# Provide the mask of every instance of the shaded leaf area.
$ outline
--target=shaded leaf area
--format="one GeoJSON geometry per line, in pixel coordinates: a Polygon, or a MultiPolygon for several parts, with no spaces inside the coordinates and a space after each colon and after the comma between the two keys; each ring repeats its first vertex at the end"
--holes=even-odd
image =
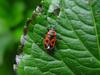
{"type": "Polygon", "coordinates": [[[24,50],[23,57],[18,67],[18,71],[19,75],[99,75],[100,73],[100,57],[99,32],[99,17],[97,17],[96,12],[100,13],[97,6],[99,5],[98,0],[97,1],[91,0],[93,1],[85,0],[54,0],[48,1],[50,0],[44,0],[43,2],[43,6],[45,10],[41,15],[37,17],[35,23],[30,26],[30,28],[25,45],[24,50]],[[50,55],[46,53],[45,48],[44,50],[43,40],[46,34],[48,26],[49,27],[54,25],[57,33],[57,40],[55,49],[54,54],[50,55]],[[49,12],[52,6],[57,6],[57,4],[60,8],[60,12],[59,15],[50,14],[50,12],[49,12]]]}

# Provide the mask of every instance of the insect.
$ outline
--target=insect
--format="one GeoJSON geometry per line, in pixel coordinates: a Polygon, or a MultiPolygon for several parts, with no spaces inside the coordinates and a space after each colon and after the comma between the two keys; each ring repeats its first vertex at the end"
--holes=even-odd
{"type": "Polygon", "coordinates": [[[47,33],[45,38],[44,41],[44,45],[45,49],[49,52],[52,52],[55,46],[56,40],[56,32],[54,28],[51,28],[47,33]]]}

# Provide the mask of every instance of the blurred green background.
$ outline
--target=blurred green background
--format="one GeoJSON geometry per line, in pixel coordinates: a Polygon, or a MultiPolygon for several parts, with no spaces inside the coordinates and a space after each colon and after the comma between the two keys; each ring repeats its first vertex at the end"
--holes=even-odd
{"type": "Polygon", "coordinates": [[[15,62],[15,58],[16,52],[20,44],[20,38],[23,33],[23,27],[25,23],[26,19],[32,15],[32,12],[35,8],[40,2],[42,0],[0,0],[0,75],[15,75],[13,69],[13,65],[15,62]]]}

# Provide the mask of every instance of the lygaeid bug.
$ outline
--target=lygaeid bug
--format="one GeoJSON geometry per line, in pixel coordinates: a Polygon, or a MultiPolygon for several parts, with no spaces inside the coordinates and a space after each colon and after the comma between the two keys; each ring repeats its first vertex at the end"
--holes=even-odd
{"type": "Polygon", "coordinates": [[[45,49],[49,52],[52,52],[55,46],[56,40],[56,33],[55,29],[51,28],[47,33],[45,38],[44,41],[44,45],[45,49]]]}

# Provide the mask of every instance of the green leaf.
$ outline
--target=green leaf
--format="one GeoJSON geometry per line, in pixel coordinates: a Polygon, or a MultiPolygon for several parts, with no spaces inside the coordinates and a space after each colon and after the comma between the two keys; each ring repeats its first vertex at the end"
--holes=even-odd
{"type": "Polygon", "coordinates": [[[95,1],[92,5],[92,8],[93,12],[96,25],[98,37],[99,39],[98,39],[100,44],[100,40],[99,40],[100,38],[100,9],[97,7],[100,7],[100,0],[98,0],[98,2],[95,1]]]}
{"type": "MultiPolygon", "coordinates": [[[[30,30],[27,36],[27,40],[25,44],[24,50],[23,57],[19,64],[18,69],[18,74],[21,75],[99,75],[100,73],[100,29],[99,31],[100,25],[100,10],[99,8],[100,4],[100,0],[51,0],[51,2],[48,0],[44,1],[44,9],[47,10],[46,12],[41,14],[43,16],[38,18],[37,19],[36,24],[32,25],[32,30],[30,30]],[[43,43],[43,40],[46,34],[48,26],[55,26],[57,34],[57,40],[55,49],[54,54],[50,55],[47,53],[45,51],[43,43]],[[52,15],[56,17],[57,18],[54,18],[48,15],[49,14],[48,10],[52,8],[49,7],[51,6],[55,6],[56,4],[57,2],[60,8],[60,12],[58,16],[56,15],[52,15]],[[45,6],[46,4],[47,1],[48,6],[45,6]]],[[[56,7],[54,7],[51,9],[55,8],[56,7]]]]}

